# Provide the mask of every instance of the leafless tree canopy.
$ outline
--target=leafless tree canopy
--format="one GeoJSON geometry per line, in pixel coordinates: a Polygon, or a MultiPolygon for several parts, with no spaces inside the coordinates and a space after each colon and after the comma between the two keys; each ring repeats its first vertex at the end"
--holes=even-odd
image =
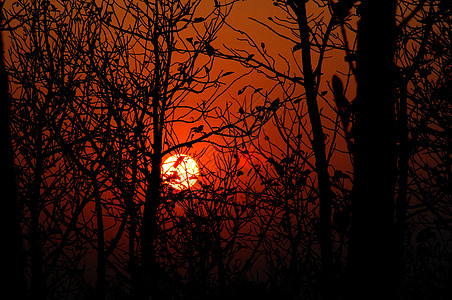
{"type": "Polygon", "coordinates": [[[21,240],[21,250],[14,260],[19,274],[14,276],[28,299],[191,299],[270,297],[274,298],[331,300],[352,297],[388,295],[388,299],[446,299],[452,292],[452,218],[451,175],[452,7],[448,0],[390,1],[384,5],[367,0],[263,0],[263,12],[247,10],[254,1],[222,0],[88,0],[15,0],[1,2],[1,31],[5,42],[3,92],[8,98],[4,105],[4,139],[10,141],[12,157],[3,158],[10,166],[10,186],[18,195],[8,198],[8,212],[20,228],[7,241],[21,240]],[[200,165],[196,184],[187,189],[176,190],[162,173],[162,161],[173,154],[191,155],[200,165]],[[256,26],[266,35],[258,35],[245,24],[256,26]]]}

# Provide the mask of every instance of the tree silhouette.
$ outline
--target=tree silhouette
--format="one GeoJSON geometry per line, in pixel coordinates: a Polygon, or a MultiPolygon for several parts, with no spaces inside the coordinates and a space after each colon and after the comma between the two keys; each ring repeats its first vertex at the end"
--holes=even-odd
{"type": "Polygon", "coordinates": [[[450,66],[451,8],[448,1],[306,1],[284,0],[258,2],[270,16],[251,10],[246,21],[242,14],[255,3],[232,0],[75,1],[18,0],[2,5],[2,30],[7,44],[2,92],[6,95],[3,123],[4,140],[12,141],[6,189],[17,190],[17,196],[8,201],[9,223],[19,222],[20,234],[7,236],[16,248],[8,247],[20,285],[21,256],[24,252],[25,283],[20,290],[32,299],[76,298],[81,299],[184,299],[237,298],[340,299],[344,298],[443,299],[452,275],[450,211],[450,66]],[[191,155],[200,166],[194,187],[180,189],[170,181],[180,174],[162,174],[162,160],[175,154],[191,155]],[[13,215],[15,198],[18,202],[18,213],[13,215]],[[257,32],[249,24],[260,26],[257,32]]]}
{"type": "MultiPolygon", "coordinates": [[[[244,36],[257,54],[249,53],[247,49],[228,49],[230,53],[229,58],[238,60],[246,66],[255,68],[277,83],[275,85],[282,89],[284,98],[280,105],[283,117],[274,117],[274,124],[278,129],[282,143],[287,145],[289,151],[278,149],[275,153],[265,150],[264,157],[282,178],[277,179],[291,201],[306,201],[315,203],[318,196],[318,211],[320,218],[311,230],[315,231],[320,247],[321,270],[320,289],[326,299],[334,297],[335,292],[331,289],[333,273],[332,221],[333,191],[328,168],[335,145],[335,138],[337,134],[337,127],[319,108],[319,101],[324,99],[328,91],[321,91],[322,79],[322,69],[328,52],[335,49],[346,49],[335,32],[338,28],[337,17],[333,14],[327,22],[322,17],[324,7],[319,2],[310,7],[304,1],[274,1],[273,4],[282,10],[284,16],[268,17],[269,24],[253,19],[277,35],[294,43],[292,50],[293,59],[298,68],[292,71],[287,58],[280,64],[275,63],[276,59],[265,47],[265,43],[260,44],[238,27],[237,32],[244,36]],[[316,173],[316,184],[309,187],[313,190],[308,192],[300,199],[293,199],[294,192],[289,188],[293,182],[282,179],[301,177],[301,182],[294,183],[305,185],[310,173],[308,166],[316,173]],[[327,132],[331,132],[332,139],[328,140],[327,132]],[[332,124],[332,131],[324,124],[332,124]],[[305,122],[305,115],[309,121],[309,126],[305,122]],[[292,72],[301,74],[292,76],[292,72]],[[326,143],[331,143],[328,150],[326,143]],[[306,100],[306,116],[304,102],[306,100]],[[316,13],[310,13],[310,8],[316,13]],[[314,162],[310,159],[314,155],[314,162]],[[307,147],[310,151],[305,153],[307,147]],[[302,56],[298,60],[297,55],[302,56]]],[[[303,214],[303,209],[286,212],[286,216],[293,214],[299,219],[303,214]]],[[[300,236],[294,236],[294,250],[300,246],[300,236]]],[[[292,251],[294,261],[298,260],[296,251],[292,251]]],[[[269,147],[260,145],[256,149],[265,149],[269,147]]],[[[267,184],[275,184],[267,178],[267,184]]],[[[292,225],[289,217],[289,225],[292,225]]]]}
{"type": "Polygon", "coordinates": [[[360,6],[360,18],[358,29],[357,67],[356,72],[358,86],[355,106],[356,114],[354,128],[354,176],[352,210],[351,263],[354,297],[361,297],[367,294],[369,298],[376,299],[383,297],[396,298],[396,273],[393,269],[397,262],[395,254],[397,248],[394,233],[394,218],[395,142],[394,83],[393,65],[395,38],[393,34],[395,26],[395,1],[389,1],[384,4],[364,0],[360,6]],[[376,291],[369,295],[368,290],[376,291]],[[384,271],[387,276],[380,276],[384,271]]]}
{"type": "MultiPolygon", "coordinates": [[[[25,268],[22,244],[22,233],[20,227],[18,197],[18,188],[16,180],[16,173],[14,167],[14,150],[12,145],[11,130],[11,107],[9,95],[8,78],[5,68],[3,50],[3,33],[0,37],[0,48],[2,52],[0,59],[0,94],[2,105],[1,109],[2,113],[1,135],[1,139],[6,142],[6,149],[5,154],[2,160],[3,179],[2,189],[5,195],[6,200],[4,204],[5,215],[2,219],[2,231],[6,247],[4,247],[4,255],[10,260],[6,264],[5,272],[9,274],[13,284],[7,287],[8,293],[16,295],[19,299],[23,299],[25,295],[25,278],[24,274],[25,268]]],[[[0,24],[1,28],[0,32],[4,30],[3,18],[3,14],[0,13],[0,24]]],[[[0,7],[3,7],[4,2],[0,2],[0,7]]]]}
{"type": "MultiPolygon", "coordinates": [[[[401,290],[407,293],[414,293],[411,287],[421,276],[413,266],[418,266],[418,271],[425,262],[422,254],[416,258],[412,254],[417,245],[408,239],[415,234],[419,238],[415,239],[422,245],[431,244],[426,248],[433,247],[448,249],[448,242],[442,243],[430,237],[450,231],[443,221],[444,216],[433,207],[447,205],[450,197],[439,179],[434,188],[427,195],[425,187],[432,186],[430,180],[425,177],[426,173],[433,178],[446,177],[447,159],[443,152],[442,134],[427,127],[442,128],[447,131],[443,118],[449,114],[450,107],[444,105],[447,101],[448,79],[450,71],[450,51],[443,51],[437,33],[442,32],[444,43],[450,38],[450,23],[451,9],[442,2],[426,1],[415,5],[410,6],[405,21],[400,23],[398,32],[400,42],[396,59],[398,70],[397,88],[399,103],[397,110],[400,148],[399,153],[397,213],[397,222],[401,245],[400,250],[402,257],[401,271],[402,283],[401,290]],[[408,50],[407,41],[417,45],[416,51],[408,50]],[[419,206],[426,208],[426,216],[418,210],[419,206]],[[431,141],[434,139],[438,141],[432,149],[431,141]],[[415,24],[409,24],[409,20],[416,20],[415,24]],[[433,106],[438,113],[431,113],[433,106]],[[437,199],[433,205],[432,199],[437,199]],[[406,59],[408,54],[410,59],[406,59]],[[433,133],[437,138],[433,138],[433,133]]],[[[430,297],[424,295],[431,293],[440,298],[447,293],[447,288],[441,284],[442,278],[447,278],[447,272],[441,271],[437,267],[438,261],[446,265],[451,263],[439,254],[437,261],[432,260],[424,273],[426,281],[430,282],[431,288],[418,283],[420,297],[430,297]]],[[[418,250],[422,252],[427,249],[419,245],[418,250]]],[[[424,253],[432,253],[436,251],[431,248],[424,253]]]]}
{"type": "MultiPolygon", "coordinates": [[[[97,254],[97,296],[104,299],[106,292],[107,267],[121,273],[114,261],[121,244],[127,239],[128,248],[125,277],[130,276],[131,292],[142,298],[151,293],[156,297],[162,296],[161,277],[163,270],[156,247],[163,206],[160,167],[162,157],[176,151],[185,151],[215,135],[235,136],[253,134],[253,127],[244,132],[237,129],[241,119],[229,114],[230,106],[216,106],[216,101],[225,90],[222,80],[233,73],[221,71],[212,74],[215,50],[211,44],[235,1],[227,2],[212,8],[206,17],[195,16],[201,2],[157,1],[151,3],[133,4],[67,2],[56,5],[48,2],[14,2],[9,15],[12,23],[17,23],[20,29],[12,32],[13,49],[8,70],[13,80],[14,109],[19,112],[14,126],[16,158],[20,160],[22,201],[25,215],[29,217],[25,223],[30,233],[32,296],[42,298],[52,292],[45,290],[51,280],[68,287],[71,281],[54,275],[71,260],[64,272],[74,268],[82,273],[87,272],[79,263],[87,258],[87,243],[97,254]],[[176,131],[179,124],[195,124],[184,142],[176,131]],[[204,100],[187,102],[187,98],[209,90],[213,91],[204,100]],[[80,247],[73,257],[65,254],[71,247],[80,247]],[[45,214],[52,221],[43,226],[39,223],[45,214]],[[93,217],[86,215],[92,207],[93,217]],[[45,244],[56,244],[54,250],[45,244]]],[[[81,275],[76,286],[83,290],[84,280],[81,275]]]]}

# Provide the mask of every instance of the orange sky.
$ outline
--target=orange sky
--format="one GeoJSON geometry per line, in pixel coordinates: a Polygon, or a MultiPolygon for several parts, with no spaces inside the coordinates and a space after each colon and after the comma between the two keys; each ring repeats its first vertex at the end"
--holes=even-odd
{"type": "MultiPolygon", "coordinates": [[[[277,16],[281,18],[286,17],[280,8],[274,6],[271,0],[264,1],[260,0],[237,1],[231,14],[227,20],[231,25],[246,32],[253,38],[257,45],[264,43],[267,50],[281,65],[281,72],[286,70],[282,59],[278,55],[285,57],[291,65],[291,76],[298,76],[302,75],[297,69],[294,59],[300,62],[300,50],[292,54],[293,43],[277,36],[268,29],[252,20],[254,18],[268,24],[268,18],[277,16]]],[[[238,96],[237,91],[249,84],[257,88],[263,88],[262,93],[264,93],[276,84],[263,76],[255,72],[232,86],[217,102],[218,106],[223,107],[227,101],[247,102],[252,106],[260,105],[265,101],[263,97],[256,95],[251,96],[249,92],[238,96]]],[[[345,72],[347,67],[343,60],[344,55],[341,53],[337,53],[338,55],[325,59],[323,70],[324,76],[321,84],[320,91],[328,91],[327,82],[338,68],[345,72]]],[[[224,26],[213,45],[216,48],[224,51],[223,44],[229,47],[246,48],[246,43],[237,41],[237,38],[243,38],[243,37],[224,26]]],[[[216,70],[233,71],[238,74],[248,71],[238,64],[234,62],[221,60],[217,60],[213,72],[216,70]]],[[[203,1],[196,14],[203,17],[204,12],[212,9],[213,1],[203,1]]],[[[274,128],[269,123],[265,128],[265,134],[271,138],[278,139],[278,134],[274,128]]],[[[334,114],[325,102],[319,98],[319,106],[329,117],[334,118],[334,114]]],[[[187,127],[176,129],[180,141],[185,141],[188,134],[187,127]]],[[[269,101],[283,96],[277,88],[269,96],[269,101]]],[[[317,9],[313,10],[313,6],[309,6],[308,14],[318,14],[317,9]]],[[[192,100],[193,101],[199,102],[203,95],[189,95],[197,98],[192,100]]],[[[328,22],[329,14],[325,12],[325,22],[328,22]]],[[[213,155],[215,150],[209,149],[207,154],[213,155]]],[[[7,37],[5,40],[5,49],[9,44],[7,37]]],[[[315,61],[316,55],[313,55],[313,64],[315,67],[315,61]]],[[[330,93],[325,96],[331,101],[330,93]]],[[[9,2],[5,5],[10,5],[14,2],[9,2]]],[[[344,161],[341,155],[340,163],[344,161]]],[[[256,59],[261,59],[257,54],[256,59]]],[[[301,88],[299,92],[304,92],[301,88]]],[[[349,98],[353,98],[352,93],[349,98]]],[[[339,138],[338,142],[342,142],[339,138]]],[[[283,112],[278,111],[279,114],[283,112]]]]}

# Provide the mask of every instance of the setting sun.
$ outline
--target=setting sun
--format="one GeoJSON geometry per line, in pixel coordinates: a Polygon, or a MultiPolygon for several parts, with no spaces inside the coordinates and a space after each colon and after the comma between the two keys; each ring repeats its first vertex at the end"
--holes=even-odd
{"type": "Polygon", "coordinates": [[[187,155],[181,154],[176,154],[166,159],[162,166],[162,172],[163,182],[164,182],[170,185],[174,188],[180,190],[188,189],[196,183],[199,172],[198,166],[194,159],[187,155]]]}

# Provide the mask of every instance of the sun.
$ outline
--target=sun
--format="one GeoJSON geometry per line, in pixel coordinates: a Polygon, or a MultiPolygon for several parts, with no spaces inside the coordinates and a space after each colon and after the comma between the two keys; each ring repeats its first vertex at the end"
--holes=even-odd
{"type": "Polygon", "coordinates": [[[189,156],[184,154],[176,154],[166,159],[162,166],[162,176],[163,182],[168,184],[174,188],[178,190],[183,190],[187,189],[191,187],[196,183],[199,173],[199,169],[197,164],[195,160],[189,156]]]}

